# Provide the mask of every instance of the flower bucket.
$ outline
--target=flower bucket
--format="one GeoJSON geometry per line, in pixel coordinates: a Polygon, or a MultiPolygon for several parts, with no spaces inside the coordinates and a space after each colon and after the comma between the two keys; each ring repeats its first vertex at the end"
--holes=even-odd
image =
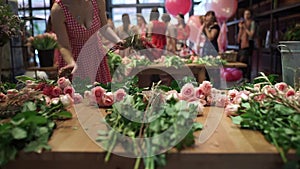
{"type": "Polygon", "coordinates": [[[282,75],[283,81],[287,83],[289,85],[297,89],[299,88],[300,80],[300,41],[280,41],[278,47],[281,53],[282,67],[282,75]]]}
{"type": "Polygon", "coordinates": [[[54,49],[49,49],[51,50],[38,50],[38,55],[40,63],[40,67],[51,67],[53,66],[54,54],[54,49]]]}

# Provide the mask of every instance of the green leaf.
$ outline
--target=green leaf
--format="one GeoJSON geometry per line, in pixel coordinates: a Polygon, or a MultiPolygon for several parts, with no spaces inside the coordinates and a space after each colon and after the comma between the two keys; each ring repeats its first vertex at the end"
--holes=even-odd
{"type": "Polygon", "coordinates": [[[11,133],[14,139],[20,140],[21,139],[25,139],[27,137],[27,133],[26,130],[23,129],[19,127],[16,127],[12,129],[11,133]]]}
{"type": "Polygon", "coordinates": [[[246,109],[250,109],[251,107],[250,103],[248,102],[244,102],[241,104],[241,108],[242,107],[246,109]]]}
{"type": "Polygon", "coordinates": [[[236,117],[231,116],[232,122],[237,125],[240,125],[243,120],[244,119],[240,116],[234,116],[236,117]]]}
{"type": "Polygon", "coordinates": [[[203,126],[200,122],[197,122],[193,123],[193,131],[197,131],[202,129],[203,127],[203,126]]]}
{"type": "Polygon", "coordinates": [[[36,81],[36,79],[23,75],[19,76],[14,77],[17,79],[15,80],[17,80],[25,83],[27,80],[36,81]]]}
{"type": "Polygon", "coordinates": [[[38,139],[37,141],[33,141],[26,145],[25,149],[24,147],[24,152],[34,152],[41,153],[43,149],[47,150],[51,150],[51,148],[48,144],[48,143],[44,141],[40,141],[38,139]]]}
{"type": "Polygon", "coordinates": [[[66,111],[62,111],[58,113],[57,112],[54,116],[54,119],[68,119],[72,118],[72,114],[70,112],[66,111]]]}
{"type": "Polygon", "coordinates": [[[43,125],[47,124],[47,120],[48,122],[47,118],[40,116],[33,116],[29,117],[26,121],[26,123],[33,123],[37,125],[43,125]]]}
{"type": "Polygon", "coordinates": [[[28,102],[24,103],[23,107],[22,112],[31,111],[35,111],[37,108],[35,103],[30,101],[31,102],[28,102]]]}

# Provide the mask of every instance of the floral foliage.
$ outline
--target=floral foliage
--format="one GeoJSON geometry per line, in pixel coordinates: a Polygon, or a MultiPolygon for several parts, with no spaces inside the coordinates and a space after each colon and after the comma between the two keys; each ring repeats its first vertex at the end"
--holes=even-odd
{"type": "Polygon", "coordinates": [[[0,167],[1,167],[10,161],[14,159],[19,151],[32,152],[41,152],[52,148],[47,144],[55,127],[55,120],[62,120],[72,118],[72,114],[68,111],[74,103],[79,103],[83,100],[80,94],[76,93],[69,80],[65,78],[61,78],[57,81],[36,80],[25,76],[16,77],[19,81],[15,88],[7,89],[7,87],[13,85],[1,85],[0,100],[0,167]]]}
{"type": "Polygon", "coordinates": [[[17,35],[19,32],[20,34],[20,25],[21,21],[18,16],[13,13],[9,5],[3,3],[5,2],[1,1],[0,2],[0,46],[3,46],[11,37],[17,35]]]}
{"type": "Polygon", "coordinates": [[[228,116],[232,116],[233,122],[239,125],[243,128],[257,130],[264,134],[265,138],[276,147],[284,162],[290,167],[287,168],[298,168],[300,163],[299,158],[298,161],[288,161],[286,154],[292,149],[296,150],[299,155],[300,151],[300,91],[288,86],[285,82],[275,83],[262,73],[262,76],[256,78],[254,84],[247,85],[244,89],[239,91],[234,89],[228,92],[229,103],[226,107],[225,110],[228,116]]]}

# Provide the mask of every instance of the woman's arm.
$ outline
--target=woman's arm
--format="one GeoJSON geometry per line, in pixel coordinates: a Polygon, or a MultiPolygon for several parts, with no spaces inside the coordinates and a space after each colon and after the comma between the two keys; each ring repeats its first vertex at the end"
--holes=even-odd
{"type": "Polygon", "coordinates": [[[114,43],[122,42],[121,41],[121,40],[111,28],[107,25],[106,8],[105,0],[97,0],[98,7],[100,20],[101,20],[101,27],[100,32],[105,38],[114,43]]]}
{"type": "Polygon", "coordinates": [[[241,38],[243,31],[244,27],[243,29],[243,24],[241,21],[239,24],[239,30],[238,34],[237,41],[239,44],[241,42],[241,38]]]}
{"type": "Polygon", "coordinates": [[[250,30],[248,30],[245,26],[244,24],[244,27],[243,27],[245,31],[251,40],[253,38],[255,31],[255,23],[253,20],[251,23],[250,30]]]}
{"type": "Polygon", "coordinates": [[[212,41],[213,39],[217,38],[217,36],[219,32],[219,30],[215,28],[211,29],[210,29],[207,27],[205,27],[204,30],[208,39],[208,40],[212,41]]]}
{"type": "Polygon", "coordinates": [[[68,68],[72,68],[73,66],[73,70],[72,73],[74,73],[76,65],[74,59],[72,55],[71,48],[68,35],[65,24],[65,17],[63,11],[60,6],[56,3],[55,2],[51,10],[51,20],[54,32],[55,32],[57,36],[58,46],[59,50],[62,55],[63,59],[65,60],[68,65],[62,69],[68,68]]]}

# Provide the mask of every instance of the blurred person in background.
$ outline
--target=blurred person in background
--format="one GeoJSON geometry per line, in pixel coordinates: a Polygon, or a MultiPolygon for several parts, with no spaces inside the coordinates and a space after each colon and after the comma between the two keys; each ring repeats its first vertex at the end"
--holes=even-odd
{"type": "Polygon", "coordinates": [[[160,15],[160,14],[157,8],[153,8],[151,11],[150,16],[150,21],[148,25],[147,37],[151,39],[151,42],[156,48],[161,49],[165,49],[166,43],[166,35],[165,37],[166,29],[166,25],[165,23],[158,20],[160,15]]]}
{"type": "Polygon", "coordinates": [[[165,22],[167,28],[166,29],[166,38],[167,42],[166,46],[166,50],[172,53],[175,53],[176,51],[176,44],[177,30],[175,26],[176,25],[174,25],[170,23],[171,19],[170,15],[166,13],[164,13],[161,18],[163,22],[165,22]]]}
{"type": "Polygon", "coordinates": [[[206,39],[203,48],[203,56],[211,55],[213,56],[217,56],[219,51],[218,42],[218,38],[220,31],[220,27],[218,24],[214,11],[208,11],[205,15],[205,17],[203,25],[203,33],[206,37],[206,39]]]}
{"type": "Polygon", "coordinates": [[[243,14],[243,18],[240,22],[238,26],[239,26],[238,38],[237,39],[239,46],[238,61],[245,63],[248,65],[246,69],[243,70],[244,74],[244,77],[248,79],[249,81],[251,78],[252,56],[254,47],[254,43],[255,27],[255,22],[252,18],[252,12],[248,9],[246,9],[243,14]]]}
{"type": "Polygon", "coordinates": [[[147,23],[144,17],[142,16],[144,15],[138,14],[137,15],[137,24],[138,34],[142,37],[146,37],[147,31],[147,23]]]}
{"type": "MultiPolygon", "coordinates": [[[[125,39],[130,36],[134,36],[133,35],[138,33],[138,30],[136,26],[132,25],[130,19],[129,14],[125,13],[122,16],[122,25],[116,28],[116,33],[119,37],[119,38],[124,40],[125,39]]],[[[121,50],[120,53],[120,54],[122,57],[129,56],[131,52],[132,52],[130,48],[126,48],[128,49],[121,50]]]]}
{"type": "Polygon", "coordinates": [[[189,26],[185,23],[184,16],[183,14],[178,14],[176,17],[178,21],[177,28],[177,48],[178,52],[180,50],[185,50],[187,47],[186,42],[189,37],[190,33],[190,29],[189,26]]]}

